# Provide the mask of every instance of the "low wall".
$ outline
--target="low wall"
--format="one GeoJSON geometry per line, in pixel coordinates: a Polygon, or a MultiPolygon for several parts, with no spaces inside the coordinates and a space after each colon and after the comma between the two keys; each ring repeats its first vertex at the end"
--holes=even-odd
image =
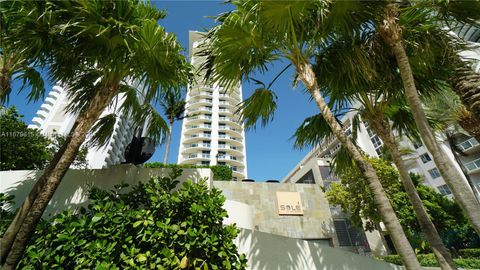
{"type": "MultiPolygon", "coordinates": [[[[113,189],[115,184],[126,183],[132,186],[140,182],[146,182],[154,176],[167,176],[171,169],[146,168],[142,168],[129,164],[112,166],[106,169],[80,170],[76,170],[72,169],[68,171],[45,211],[44,216],[67,209],[73,209],[82,206],[86,206],[88,202],[87,194],[89,187],[93,185],[102,189],[108,190],[113,189]]],[[[15,195],[15,207],[19,207],[33,186],[35,182],[41,175],[43,171],[20,170],[18,171],[0,171],[0,193],[15,195]]],[[[197,182],[204,178],[208,178],[207,185],[211,188],[213,176],[210,169],[203,168],[201,169],[183,169],[183,174],[177,179],[184,183],[188,179],[197,182]]]]}
{"type": "Polygon", "coordinates": [[[372,258],[333,248],[314,242],[284,237],[276,235],[244,229],[242,229],[235,243],[239,247],[239,252],[246,254],[248,261],[248,269],[257,270],[399,270],[405,268],[376,260],[372,258]]]}
{"type": "MultiPolygon", "coordinates": [[[[329,206],[319,185],[309,185],[285,183],[272,183],[258,182],[254,183],[246,182],[224,181],[213,181],[213,186],[221,190],[227,200],[235,201],[251,206],[252,214],[246,214],[242,217],[246,219],[250,218],[254,229],[263,232],[276,234],[288,237],[297,238],[331,241],[337,241],[329,206]],[[304,214],[295,216],[282,216],[278,215],[276,191],[285,192],[298,192],[301,197],[301,202],[304,214]]],[[[229,216],[234,217],[239,221],[241,212],[247,210],[233,209],[229,212],[229,216]]]]}

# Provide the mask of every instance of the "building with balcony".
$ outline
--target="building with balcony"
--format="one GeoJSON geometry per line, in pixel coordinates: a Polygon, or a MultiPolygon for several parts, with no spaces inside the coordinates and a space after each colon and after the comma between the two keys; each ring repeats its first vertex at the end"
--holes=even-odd
{"type": "MultiPolygon", "coordinates": [[[[122,101],[122,97],[117,97],[116,107],[113,106],[106,108],[100,117],[110,114],[115,114],[117,119],[109,141],[106,146],[98,148],[89,148],[87,156],[88,168],[93,169],[99,169],[104,168],[110,165],[119,164],[124,161],[125,150],[132,140],[135,129],[134,123],[118,109],[122,101]]],[[[51,137],[56,133],[62,135],[67,135],[72,128],[78,115],[67,112],[66,108],[68,104],[68,98],[66,89],[57,83],[51,90],[30,124],[29,128],[39,129],[42,134],[51,137]]]]}
{"type": "MultiPolygon", "coordinates": [[[[178,164],[207,165],[228,165],[232,170],[233,178],[239,180],[247,178],[247,168],[244,127],[239,117],[238,109],[238,105],[242,100],[242,89],[240,84],[233,89],[226,89],[219,85],[209,85],[203,82],[200,74],[194,84],[188,85],[186,100],[186,113],[187,117],[183,120],[178,158],[178,164]]],[[[190,62],[198,69],[201,65],[203,60],[202,57],[196,55],[198,48],[202,41],[202,33],[192,31],[189,33],[190,53],[190,62]]]]}

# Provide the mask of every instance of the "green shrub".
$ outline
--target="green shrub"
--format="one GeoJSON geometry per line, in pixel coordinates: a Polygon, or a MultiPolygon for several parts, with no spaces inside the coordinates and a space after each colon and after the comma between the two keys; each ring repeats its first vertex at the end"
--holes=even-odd
{"type": "Polygon", "coordinates": [[[228,166],[224,165],[204,166],[200,165],[182,164],[181,165],[177,164],[166,164],[159,162],[152,162],[150,163],[145,163],[144,166],[146,168],[209,168],[212,170],[213,176],[213,180],[219,180],[228,181],[232,180],[232,171],[228,166]]]}
{"type": "MultiPolygon", "coordinates": [[[[473,269],[480,269],[480,259],[459,259],[457,258],[453,260],[457,266],[462,268],[473,269]]],[[[422,267],[437,267],[438,265],[434,254],[418,254],[417,257],[422,267]]],[[[386,262],[398,265],[404,265],[399,255],[389,255],[379,258],[386,262]]]]}
{"type": "Polygon", "coordinates": [[[454,261],[458,267],[468,269],[480,269],[480,259],[454,259],[454,261]]]}
{"type": "Polygon", "coordinates": [[[177,191],[172,192],[179,182],[174,179],[181,175],[181,169],[174,168],[169,177],[155,178],[146,183],[141,183],[131,188],[126,184],[118,185],[111,191],[92,189],[89,196],[91,202],[87,209],[82,208],[78,213],[67,211],[57,215],[53,220],[40,226],[36,232],[32,243],[27,249],[20,265],[20,269],[234,269],[245,269],[246,261],[243,255],[239,255],[236,247],[233,242],[239,232],[234,225],[224,226],[222,222],[227,213],[222,207],[225,199],[217,189],[209,190],[205,184],[184,183],[177,191]]]}
{"type": "Polygon", "coordinates": [[[9,211],[11,207],[13,204],[13,200],[14,196],[13,195],[9,195],[2,193],[0,193],[0,235],[4,236],[3,235],[7,229],[10,223],[13,219],[15,214],[11,211],[9,211]]]}
{"type": "Polygon", "coordinates": [[[228,181],[232,180],[232,171],[228,166],[222,165],[215,165],[217,166],[212,166],[210,167],[213,173],[213,179],[215,180],[219,180],[228,181]]]}
{"type": "Polygon", "coordinates": [[[459,257],[464,258],[471,258],[480,259],[480,248],[473,248],[469,249],[460,249],[458,252],[459,257]]]}

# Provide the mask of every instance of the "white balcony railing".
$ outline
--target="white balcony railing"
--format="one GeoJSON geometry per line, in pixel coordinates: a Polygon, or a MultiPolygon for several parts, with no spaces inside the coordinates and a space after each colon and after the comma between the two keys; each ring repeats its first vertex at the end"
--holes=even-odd
{"type": "Polygon", "coordinates": [[[187,126],[186,130],[187,128],[187,130],[191,129],[200,128],[211,128],[211,125],[207,125],[203,124],[205,125],[193,125],[187,126]]]}

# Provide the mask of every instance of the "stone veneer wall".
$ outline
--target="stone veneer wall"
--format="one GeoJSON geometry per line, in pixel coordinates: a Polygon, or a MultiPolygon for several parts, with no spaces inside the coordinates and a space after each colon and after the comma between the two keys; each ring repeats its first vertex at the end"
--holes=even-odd
{"type": "Polygon", "coordinates": [[[336,238],[329,206],[319,185],[313,184],[268,183],[235,182],[219,181],[213,181],[213,186],[223,191],[224,196],[229,200],[241,202],[249,205],[253,207],[253,223],[254,229],[263,232],[294,238],[318,240],[321,239],[330,239],[336,244],[336,238]],[[276,191],[295,192],[299,192],[304,214],[303,216],[282,216],[278,215],[276,191]]]}

